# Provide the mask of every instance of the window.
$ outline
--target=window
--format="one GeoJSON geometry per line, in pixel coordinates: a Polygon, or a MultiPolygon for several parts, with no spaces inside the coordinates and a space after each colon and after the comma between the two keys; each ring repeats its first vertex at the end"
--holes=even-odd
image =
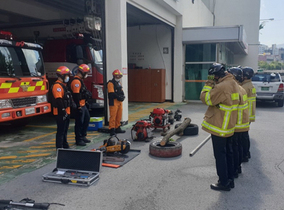
{"type": "Polygon", "coordinates": [[[20,77],[23,76],[40,76],[44,74],[43,60],[41,55],[39,51],[31,49],[27,49],[15,47],[0,47],[0,76],[20,77]]]}

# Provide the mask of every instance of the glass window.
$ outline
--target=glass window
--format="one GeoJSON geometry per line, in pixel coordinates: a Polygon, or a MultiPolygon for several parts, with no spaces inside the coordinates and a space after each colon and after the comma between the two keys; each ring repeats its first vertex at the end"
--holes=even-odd
{"type": "Polygon", "coordinates": [[[44,74],[43,60],[41,55],[39,51],[31,49],[26,49],[15,47],[0,47],[0,76],[9,76],[13,77],[30,76],[40,76],[44,74]]]}
{"type": "Polygon", "coordinates": [[[12,58],[9,49],[6,47],[0,47],[0,76],[13,76],[15,74],[15,70],[14,70],[12,58]]]}
{"type": "Polygon", "coordinates": [[[208,75],[208,70],[212,64],[186,64],[185,69],[185,99],[188,100],[199,100],[200,93],[204,85],[208,75]]]}
{"type": "Polygon", "coordinates": [[[216,58],[216,44],[194,44],[190,45],[186,45],[186,62],[215,62],[216,58]]]}
{"type": "Polygon", "coordinates": [[[95,59],[95,65],[99,73],[103,74],[103,52],[102,50],[98,50],[98,51],[93,48],[90,45],[89,47],[90,51],[93,58],[94,61],[95,59]]]}
{"type": "Polygon", "coordinates": [[[27,69],[28,71],[28,75],[33,76],[40,76],[44,74],[44,71],[42,58],[39,52],[34,50],[28,49],[23,49],[22,48],[25,59],[27,68],[25,70],[27,69]]]}
{"type": "Polygon", "coordinates": [[[280,78],[279,74],[271,73],[259,73],[255,74],[252,78],[252,81],[267,82],[280,82],[280,78]]]}

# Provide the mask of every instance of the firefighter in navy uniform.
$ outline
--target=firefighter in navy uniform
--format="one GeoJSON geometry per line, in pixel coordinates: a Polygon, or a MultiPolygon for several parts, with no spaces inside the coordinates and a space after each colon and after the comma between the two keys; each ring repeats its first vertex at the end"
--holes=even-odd
{"type": "Polygon", "coordinates": [[[76,145],[83,146],[84,146],[91,141],[86,138],[87,134],[87,130],[89,125],[90,117],[89,111],[87,107],[86,106],[86,100],[90,98],[91,98],[91,94],[87,88],[86,87],[83,81],[87,77],[90,70],[89,66],[85,64],[81,64],[78,68],[78,70],[76,76],[74,77],[70,83],[70,88],[72,93],[73,99],[76,105],[75,118],[75,137],[76,145]]]}
{"type": "MultiPolygon", "coordinates": [[[[246,90],[248,98],[249,114],[249,119],[250,123],[255,121],[256,100],[256,90],[253,84],[252,83],[251,78],[252,78],[254,74],[254,70],[252,68],[248,67],[244,67],[242,68],[243,74],[243,78],[242,87],[246,90]]],[[[250,152],[250,140],[248,131],[243,134],[243,145],[244,151],[243,162],[248,162],[251,157],[250,152]]]]}
{"type": "Polygon", "coordinates": [[[122,87],[120,83],[120,79],[121,79],[123,75],[120,70],[117,69],[113,71],[112,76],[113,74],[113,79],[108,82],[107,87],[108,89],[109,107],[110,116],[109,121],[109,128],[110,136],[114,135],[117,133],[125,133],[125,130],[122,130],[120,121],[121,121],[123,108],[123,102],[125,98],[125,96],[122,87]]]}
{"type": "Polygon", "coordinates": [[[233,138],[233,148],[234,160],[235,178],[237,178],[238,174],[242,172],[241,168],[241,164],[243,160],[243,142],[244,140],[243,135],[245,135],[249,130],[250,125],[249,122],[249,111],[248,106],[247,93],[244,88],[240,86],[243,80],[243,73],[241,68],[237,67],[233,67],[228,70],[228,72],[234,76],[236,80],[239,85],[240,102],[238,108],[238,115],[237,122],[235,128],[235,132],[232,138],[233,138]]]}
{"type": "Polygon", "coordinates": [[[53,113],[56,119],[57,126],[56,141],[56,148],[63,148],[68,149],[69,145],[67,141],[67,133],[69,125],[70,119],[71,94],[68,90],[66,84],[69,81],[70,71],[66,66],[61,66],[57,69],[56,73],[58,77],[57,81],[56,81],[52,87],[53,105],[53,113]]]}
{"type": "Polygon", "coordinates": [[[216,162],[216,169],[219,179],[217,183],[210,186],[212,190],[219,190],[230,191],[230,189],[234,187],[234,173],[233,160],[232,141],[232,137],[237,119],[237,110],[239,102],[239,89],[238,85],[234,79],[233,75],[226,73],[225,68],[222,64],[216,63],[209,68],[208,74],[208,78],[201,92],[200,97],[201,101],[208,106],[202,125],[202,129],[210,133],[213,146],[213,151],[216,162]]]}

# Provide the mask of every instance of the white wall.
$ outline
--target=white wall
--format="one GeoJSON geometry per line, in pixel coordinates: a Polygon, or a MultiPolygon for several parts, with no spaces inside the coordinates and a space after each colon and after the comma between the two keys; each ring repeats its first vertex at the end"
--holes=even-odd
{"type": "Polygon", "coordinates": [[[183,26],[184,28],[189,27],[197,27],[212,26],[213,24],[213,16],[211,12],[209,10],[204,4],[201,0],[195,0],[193,4],[191,0],[182,0],[183,6],[183,26]]]}
{"type": "Polygon", "coordinates": [[[172,66],[171,58],[172,54],[171,37],[171,31],[170,26],[160,25],[152,25],[148,26],[144,26],[128,27],[128,63],[134,63],[138,66],[143,68],[162,69],[166,69],[166,100],[171,100],[171,89],[172,79],[171,74],[172,70],[172,66]],[[163,54],[163,48],[168,48],[168,54],[163,54]]]}
{"type": "Polygon", "coordinates": [[[259,33],[259,28],[260,6],[260,0],[240,0],[236,1],[220,0],[216,0],[215,9],[215,26],[239,25],[243,25],[246,33],[247,40],[248,46],[249,44],[248,51],[248,56],[238,55],[235,56],[235,63],[244,66],[249,66],[254,69],[258,69],[258,55],[259,33]]]}
{"type": "Polygon", "coordinates": [[[106,8],[106,53],[107,67],[106,72],[107,70],[107,80],[113,79],[112,73],[116,68],[123,72],[123,77],[121,81],[123,86],[126,97],[123,103],[123,112],[122,121],[128,121],[128,93],[127,62],[127,17],[126,4],[126,0],[105,0],[106,8]]]}

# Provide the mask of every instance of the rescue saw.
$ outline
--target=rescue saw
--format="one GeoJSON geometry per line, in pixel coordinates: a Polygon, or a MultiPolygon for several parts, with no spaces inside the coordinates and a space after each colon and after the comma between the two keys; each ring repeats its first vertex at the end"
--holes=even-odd
{"type": "Polygon", "coordinates": [[[102,151],[106,153],[112,153],[119,152],[123,154],[125,154],[129,152],[131,143],[127,140],[119,140],[117,136],[113,136],[108,139],[103,141],[103,145],[100,146],[98,150],[102,151]],[[115,137],[116,139],[113,138],[115,137]]]}

